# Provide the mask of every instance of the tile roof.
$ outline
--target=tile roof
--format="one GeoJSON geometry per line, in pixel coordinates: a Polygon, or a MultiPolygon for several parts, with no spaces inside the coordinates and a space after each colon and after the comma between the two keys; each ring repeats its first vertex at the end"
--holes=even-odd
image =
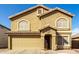
{"type": "Polygon", "coordinates": [[[73,16],[75,15],[65,10],[58,7],[52,9],[46,13],[42,14],[40,17],[45,15],[56,10],[57,10],[66,14],[71,15],[69,16],[73,16]]]}
{"type": "Polygon", "coordinates": [[[40,35],[40,32],[35,32],[23,31],[10,31],[6,32],[6,34],[11,35],[40,35]]]}
{"type": "Polygon", "coordinates": [[[8,30],[9,30],[11,29],[1,24],[0,25],[0,26],[7,29],[8,30]]]}
{"type": "Polygon", "coordinates": [[[79,38],[79,33],[78,33],[74,35],[72,35],[72,39],[77,38],[79,38]]]}
{"type": "Polygon", "coordinates": [[[51,9],[43,5],[37,5],[35,6],[30,8],[23,11],[11,16],[8,17],[11,18],[12,18],[17,16],[21,14],[29,11],[34,9],[38,7],[42,7],[48,10],[51,9]]]}

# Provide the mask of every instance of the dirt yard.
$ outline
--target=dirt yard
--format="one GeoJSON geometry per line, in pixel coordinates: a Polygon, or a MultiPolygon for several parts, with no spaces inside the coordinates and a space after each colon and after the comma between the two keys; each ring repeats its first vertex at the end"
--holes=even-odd
{"type": "Polygon", "coordinates": [[[12,50],[4,49],[0,49],[0,54],[57,54],[61,53],[72,54],[78,54],[79,53],[79,49],[66,50],[62,50],[52,51],[51,50],[47,51],[41,50],[42,51],[34,50],[36,51],[32,50],[34,51],[30,50],[29,51],[27,50],[12,50]]]}

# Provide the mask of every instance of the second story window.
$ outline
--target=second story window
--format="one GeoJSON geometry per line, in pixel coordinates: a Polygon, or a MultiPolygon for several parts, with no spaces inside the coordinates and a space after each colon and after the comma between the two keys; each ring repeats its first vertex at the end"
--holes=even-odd
{"type": "Polygon", "coordinates": [[[69,23],[67,19],[61,18],[59,19],[58,19],[56,23],[58,29],[59,28],[69,28],[69,23]]]}
{"type": "Polygon", "coordinates": [[[18,25],[19,32],[20,31],[25,31],[29,30],[29,27],[28,22],[23,20],[24,21],[20,21],[18,25]]]}

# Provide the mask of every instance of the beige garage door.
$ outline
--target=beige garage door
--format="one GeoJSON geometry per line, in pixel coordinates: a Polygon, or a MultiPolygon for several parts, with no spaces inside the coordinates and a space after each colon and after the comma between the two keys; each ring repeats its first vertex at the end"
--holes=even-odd
{"type": "Polygon", "coordinates": [[[43,40],[40,39],[40,37],[33,37],[29,36],[31,37],[20,37],[22,38],[17,37],[13,37],[12,40],[12,49],[42,49],[43,45],[43,40]]]}

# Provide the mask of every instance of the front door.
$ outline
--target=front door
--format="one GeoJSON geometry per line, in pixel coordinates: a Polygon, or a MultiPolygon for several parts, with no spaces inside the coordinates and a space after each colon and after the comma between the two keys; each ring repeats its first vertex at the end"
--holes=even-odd
{"type": "Polygon", "coordinates": [[[47,50],[51,50],[51,46],[52,48],[51,44],[51,40],[52,36],[50,35],[45,35],[44,40],[44,48],[47,50]]]}

